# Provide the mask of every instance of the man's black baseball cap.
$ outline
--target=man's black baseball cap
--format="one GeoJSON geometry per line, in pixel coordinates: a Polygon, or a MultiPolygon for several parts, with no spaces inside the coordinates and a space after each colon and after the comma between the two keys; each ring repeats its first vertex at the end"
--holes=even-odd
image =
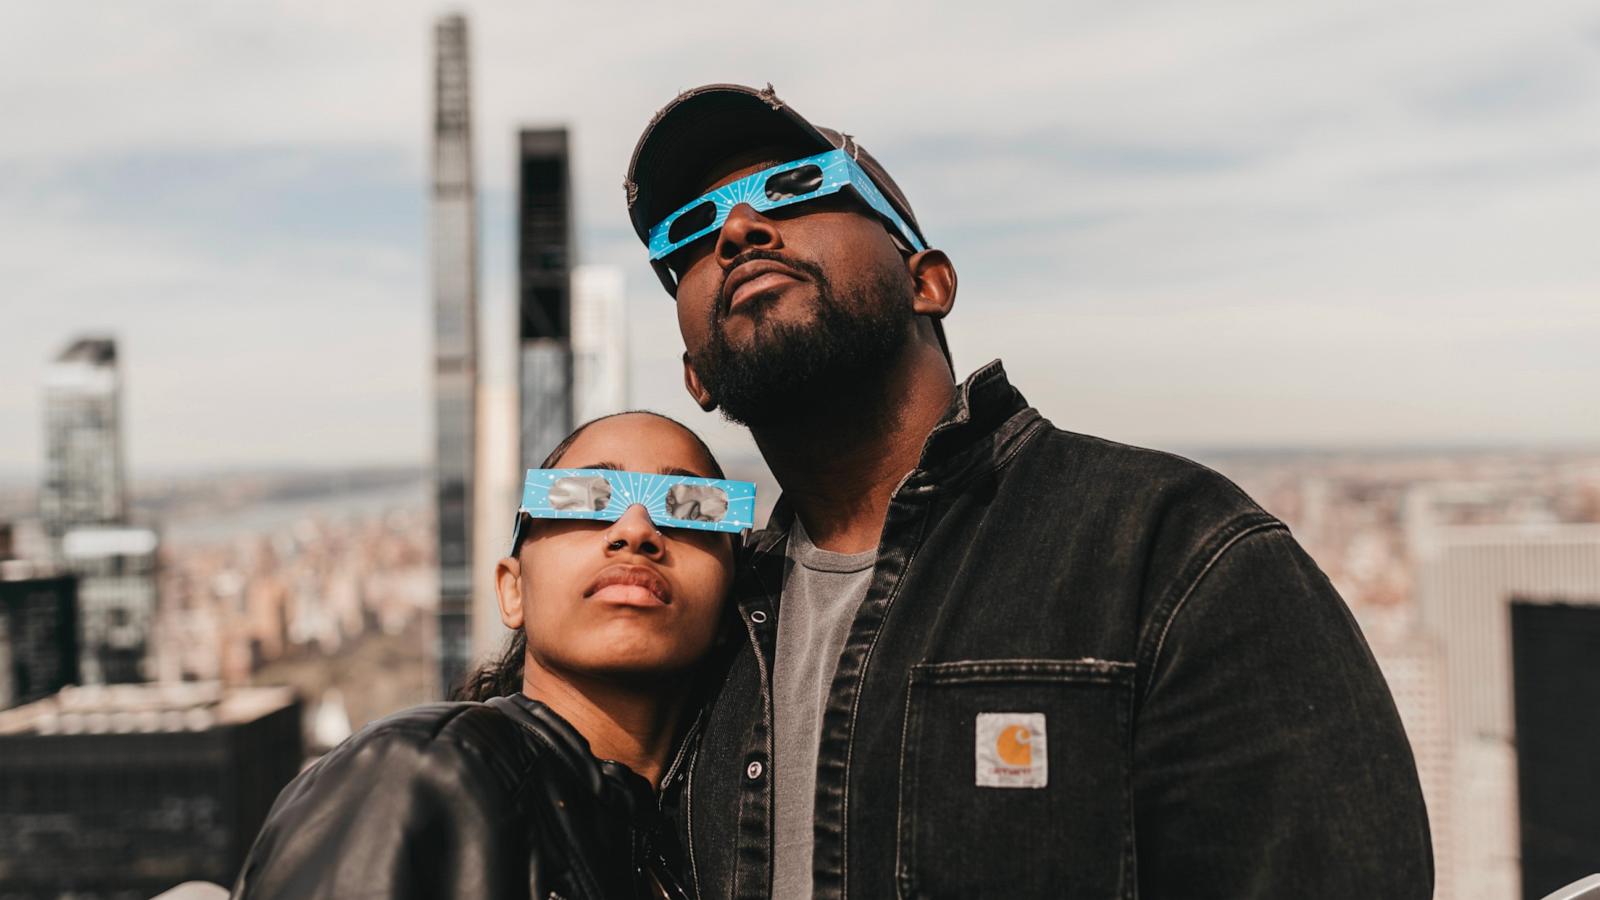
{"type": "Polygon", "coordinates": [[[849,135],[813,124],[776,95],[770,84],[762,90],[735,84],[712,84],[685,91],[656,113],[640,138],[630,162],[625,185],[631,221],[639,238],[647,244],[650,228],[696,196],[712,166],[743,150],[769,146],[792,148],[798,153],[815,153],[838,149],[846,150],[923,241],[928,243],[904,194],[880,164],[849,135]]]}
{"type": "MultiPolygon", "coordinates": [[[[684,91],[655,114],[639,139],[630,162],[625,182],[630,219],[639,239],[648,246],[650,228],[697,196],[714,166],[740,151],[766,147],[793,149],[795,156],[844,149],[864,170],[891,205],[927,246],[931,246],[903,192],[880,163],[848,134],[813,124],[776,94],[770,83],[763,90],[736,84],[710,84],[684,91]]],[[[657,260],[654,266],[668,294],[676,294],[676,283],[664,264],[657,260]]],[[[941,322],[933,322],[945,355],[949,357],[941,322]]]]}

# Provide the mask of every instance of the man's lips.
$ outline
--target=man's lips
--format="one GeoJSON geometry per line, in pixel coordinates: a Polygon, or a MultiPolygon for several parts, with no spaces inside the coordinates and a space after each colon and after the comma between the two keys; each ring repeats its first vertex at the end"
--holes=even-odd
{"type": "Polygon", "coordinates": [[[723,296],[728,298],[727,311],[731,312],[758,294],[776,289],[789,282],[802,280],[804,276],[794,269],[772,260],[758,259],[737,265],[728,275],[723,285],[723,296]]]}
{"type": "Polygon", "coordinates": [[[618,564],[605,568],[583,592],[583,598],[624,606],[654,607],[671,604],[671,590],[666,580],[654,570],[643,566],[618,564]]]}

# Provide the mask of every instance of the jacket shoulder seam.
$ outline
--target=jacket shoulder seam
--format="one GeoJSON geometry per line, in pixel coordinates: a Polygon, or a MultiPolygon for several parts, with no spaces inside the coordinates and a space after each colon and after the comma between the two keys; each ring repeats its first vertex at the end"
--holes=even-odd
{"type": "Polygon", "coordinates": [[[1148,663],[1143,667],[1147,673],[1139,698],[1141,705],[1155,687],[1157,669],[1171,628],[1205,578],[1234,546],[1253,534],[1271,531],[1281,531],[1287,533],[1288,529],[1284,523],[1264,512],[1243,515],[1218,531],[1210,543],[1210,551],[1196,555],[1197,564],[1190,566],[1196,571],[1172,603],[1170,611],[1166,614],[1150,651],[1148,663]]]}

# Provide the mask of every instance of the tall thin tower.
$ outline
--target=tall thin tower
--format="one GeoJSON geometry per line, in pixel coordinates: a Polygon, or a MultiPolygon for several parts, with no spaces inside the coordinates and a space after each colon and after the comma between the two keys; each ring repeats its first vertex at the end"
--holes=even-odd
{"type": "Polygon", "coordinates": [[[572,429],[571,274],[573,251],[568,133],[564,128],[523,129],[519,133],[518,223],[519,361],[519,452],[525,468],[537,467],[542,459],[572,429]]]}
{"type": "Polygon", "coordinates": [[[455,14],[442,17],[435,25],[434,134],[432,213],[433,284],[435,324],[436,485],[440,597],[439,606],[438,652],[441,693],[448,693],[462,678],[470,661],[470,622],[473,473],[475,446],[477,371],[477,212],[472,160],[470,85],[467,24],[463,15],[455,14]]]}

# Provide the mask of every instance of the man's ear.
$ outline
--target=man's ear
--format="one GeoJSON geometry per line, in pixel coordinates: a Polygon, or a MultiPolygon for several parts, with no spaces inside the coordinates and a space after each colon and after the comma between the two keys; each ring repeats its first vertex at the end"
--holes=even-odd
{"type": "Polygon", "coordinates": [[[690,361],[689,355],[686,351],[682,356],[684,371],[684,381],[686,390],[699,406],[706,412],[713,412],[718,405],[702,384],[690,361]]]}
{"type": "Polygon", "coordinates": [[[907,266],[914,282],[913,310],[916,314],[941,319],[948,315],[953,307],[957,290],[957,275],[952,263],[942,250],[928,249],[912,255],[907,261],[907,266]]]}
{"type": "Polygon", "coordinates": [[[523,593],[521,587],[520,560],[514,557],[504,557],[498,563],[495,570],[495,584],[498,604],[503,624],[513,630],[520,630],[524,623],[523,593]]]}

